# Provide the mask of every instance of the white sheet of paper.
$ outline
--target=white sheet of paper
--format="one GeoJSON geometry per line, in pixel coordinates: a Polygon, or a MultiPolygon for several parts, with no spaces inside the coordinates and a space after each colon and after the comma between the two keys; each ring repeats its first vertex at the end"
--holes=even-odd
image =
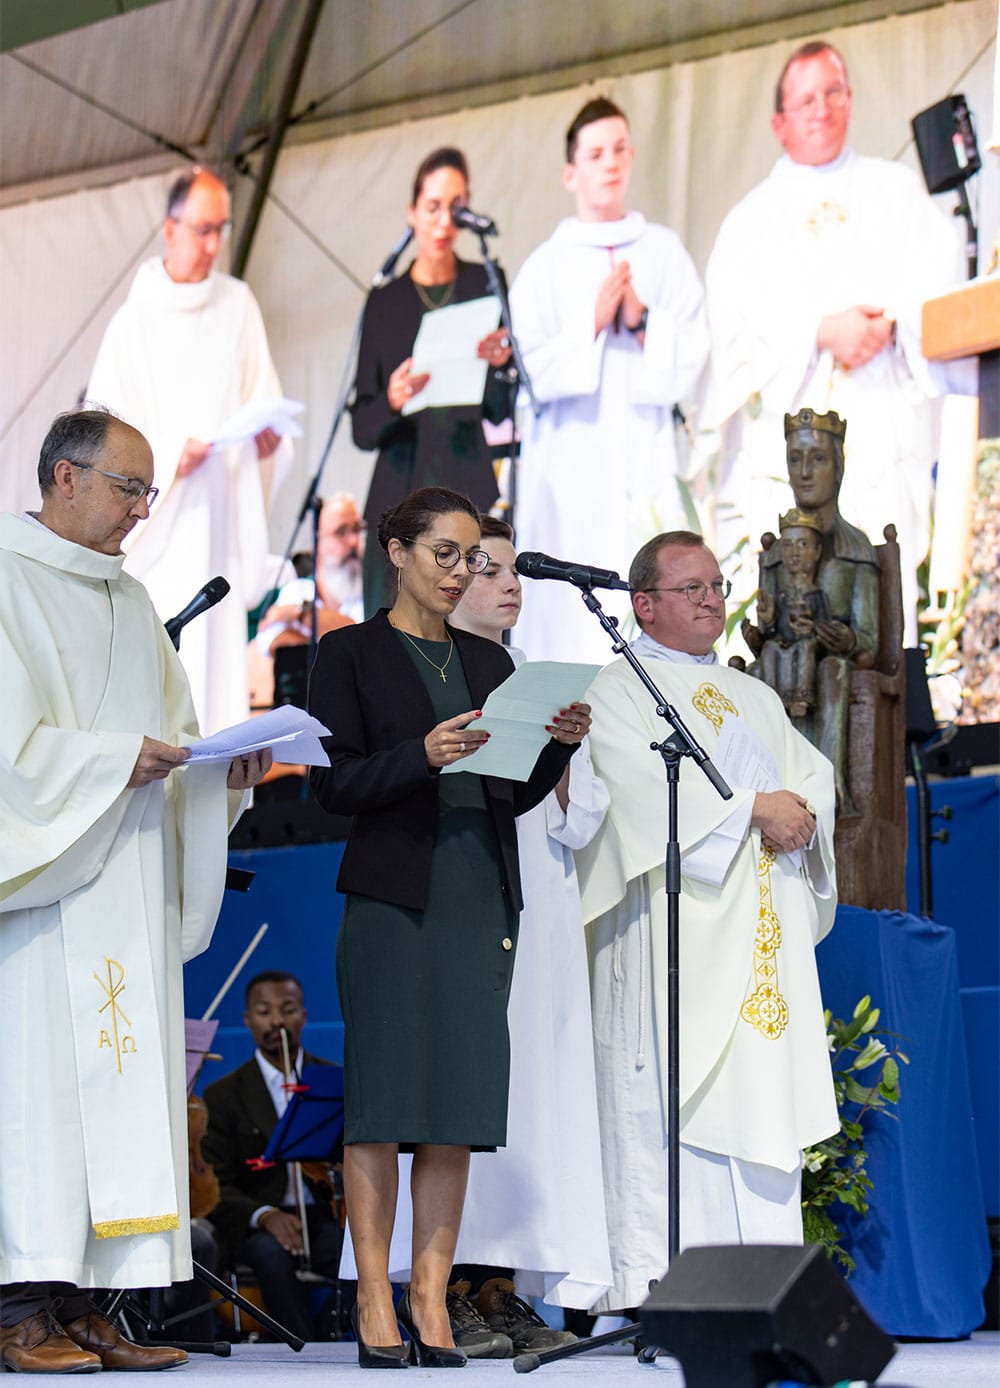
{"type": "Polygon", "coordinates": [[[477,356],[478,343],[490,332],[497,328],[500,321],[500,304],[494,296],[485,297],[433,310],[422,317],[414,345],[411,374],[430,373],[430,378],[424,389],[404,403],[402,414],[407,415],[430,407],[480,404],[483,399],[488,363],[477,356]]]}
{"type": "Polygon", "coordinates": [[[482,717],[467,725],[473,729],[487,729],[491,734],[490,740],[474,754],[444,768],[442,774],[467,771],[521,781],[528,779],[540,752],[551,736],[545,728],[560,709],[581,700],[601,667],[597,665],[550,661],[522,663],[486,700],[482,717]]]}
{"type": "Polygon", "coordinates": [[[283,705],[190,744],[192,751],[187,764],[203,761],[229,760],[266,747],[271,747],[275,761],[281,763],[329,766],[329,759],[319,740],[330,732],[319,720],[293,705],[283,705]]]}
{"type": "Polygon", "coordinates": [[[303,413],[306,406],[301,402],[282,397],[267,397],[250,400],[233,412],[220,426],[211,442],[213,450],[251,440],[268,427],[281,436],[300,437],[303,432],[295,417],[303,413]]]}
{"type": "MultiPolygon", "coordinates": [[[[766,793],[781,789],[776,766],[770,751],[744,720],[727,712],[724,716],[719,738],[712,759],[717,769],[730,784],[743,788],[766,793]]],[[[787,855],[797,869],[801,866],[801,851],[796,849],[787,855]]]]}

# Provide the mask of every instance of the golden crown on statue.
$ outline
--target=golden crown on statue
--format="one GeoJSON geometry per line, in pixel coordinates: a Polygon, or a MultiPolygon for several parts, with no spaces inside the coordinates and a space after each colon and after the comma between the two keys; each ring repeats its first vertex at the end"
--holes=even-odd
{"type": "Polygon", "coordinates": [[[822,535],[822,527],[819,516],[815,513],[796,508],[792,508],[779,518],[779,529],[782,533],[789,528],[807,528],[813,530],[822,535]]]}
{"type": "Polygon", "coordinates": [[[805,429],[826,432],[843,441],[846,433],[846,421],[842,420],[834,410],[820,415],[810,408],[803,408],[796,415],[784,415],[784,434],[787,439],[790,434],[805,429]]]}

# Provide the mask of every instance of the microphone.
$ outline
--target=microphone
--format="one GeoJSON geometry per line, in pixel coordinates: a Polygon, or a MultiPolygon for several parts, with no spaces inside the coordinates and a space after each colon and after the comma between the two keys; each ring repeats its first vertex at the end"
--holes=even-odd
{"type": "Polygon", "coordinates": [[[553,579],[572,583],[580,588],[600,588],[629,591],[631,586],[614,571],[577,564],[553,558],[539,552],[521,552],[516,559],[515,568],[520,575],[536,579],[553,579]]]}
{"type": "Polygon", "coordinates": [[[373,287],[378,287],[390,278],[398,260],[412,239],[414,234],[412,228],[407,227],[403,235],[383,263],[372,282],[373,287]]]}
{"type": "Polygon", "coordinates": [[[165,623],[167,633],[174,645],[178,650],[181,629],[197,616],[213,607],[225,597],[230,590],[230,585],[224,577],[218,576],[206,583],[181,611],[165,623]]]}
{"type": "Polygon", "coordinates": [[[468,207],[457,202],[453,202],[450,209],[452,222],[456,227],[468,229],[482,236],[497,236],[498,232],[493,220],[487,216],[476,213],[468,207]]]}

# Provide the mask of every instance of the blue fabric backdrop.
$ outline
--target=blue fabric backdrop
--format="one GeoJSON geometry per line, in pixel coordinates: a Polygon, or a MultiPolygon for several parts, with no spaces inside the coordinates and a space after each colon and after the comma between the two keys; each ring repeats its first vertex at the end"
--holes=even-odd
{"type": "Polygon", "coordinates": [[[891,1032],[912,1063],[902,1067],[900,1101],[892,1117],[880,1113],[866,1116],[869,1172],[875,1188],[868,1220],[846,1213],[850,1250],[858,1263],[850,1285],[873,1317],[890,1335],[957,1339],[980,1326],[984,1315],[982,1293],[991,1265],[974,1132],[954,932],[945,926],[914,916],[841,907],[832,934],[819,947],[818,958],[824,1002],[837,1017],[850,1017],[858,1000],[867,993],[881,1010],[879,1029],[891,1032]]]}

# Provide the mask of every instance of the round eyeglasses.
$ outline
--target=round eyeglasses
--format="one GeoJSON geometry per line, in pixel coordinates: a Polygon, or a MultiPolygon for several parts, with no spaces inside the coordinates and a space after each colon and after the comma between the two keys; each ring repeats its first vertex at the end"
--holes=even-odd
{"type": "Polygon", "coordinates": [[[850,97],[850,89],[840,84],[836,84],[827,88],[822,92],[814,93],[792,106],[785,107],[782,113],[791,116],[800,116],[811,117],[819,108],[820,101],[824,101],[828,109],[844,109],[850,97]]]}
{"type": "Polygon", "coordinates": [[[694,581],[682,587],[652,587],[639,590],[645,592],[667,592],[684,594],[688,601],[695,606],[700,606],[705,600],[709,591],[718,599],[724,601],[730,594],[732,585],[729,580],[718,579],[707,585],[700,581],[694,581]]]}
{"type": "MultiPolygon", "coordinates": [[[[403,544],[419,544],[434,551],[435,561],[439,567],[449,570],[455,567],[463,557],[462,549],[453,542],[432,543],[403,537],[399,537],[403,544]]],[[[490,561],[490,556],[486,551],[479,549],[472,549],[465,552],[464,557],[467,571],[474,574],[483,573],[490,561]]]]}
{"type": "Polygon", "coordinates": [[[156,486],[145,483],[139,479],[98,468],[90,464],[67,459],[71,466],[96,473],[113,480],[119,484],[116,489],[122,494],[123,499],[128,498],[132,504],[145,498],[148,507],[152,505],[160,491],[156,486]]]}

